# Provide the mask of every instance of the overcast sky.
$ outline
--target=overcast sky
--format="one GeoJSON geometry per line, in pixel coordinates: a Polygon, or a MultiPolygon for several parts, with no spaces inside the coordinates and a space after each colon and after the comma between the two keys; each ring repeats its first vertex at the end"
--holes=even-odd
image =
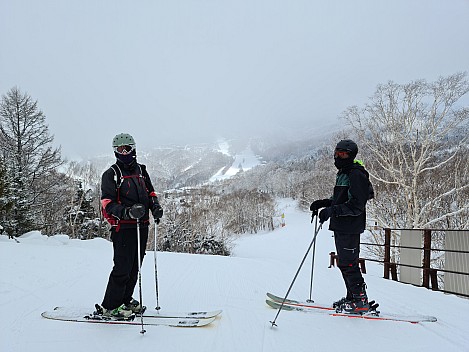
{"type": "Polygon", "coordinates": [[[461,71],[469,71],[469,0],[169,0],[165,1],[67,0],[0,0],[0,91],[2,95],[15,86],[35,99],[46,116],[50,131],[67,158],[84,157],[112,151],[110,145],[114,135],[121,132],[132,133],[140,149],[172,143],[180,144],[210,141],[222,136],[232,137],[237,135],[256,136],[266,133],[279,135],[311,132],[334,121],[347,106],[364,104],[374,92],[377,85],[392,80],[400,84],[422,78],[430,81],[461,71]]]}

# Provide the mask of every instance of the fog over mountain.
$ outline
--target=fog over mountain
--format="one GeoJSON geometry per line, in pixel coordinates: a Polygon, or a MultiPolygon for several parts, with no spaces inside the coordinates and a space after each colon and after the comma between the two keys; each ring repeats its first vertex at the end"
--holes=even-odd
{"type": "Polygon", "coordinates": [[[379,84],[392,80],[400,84],[419,79],[432,81],[441,76],[469,70],[469,42],[467,21],[469,10],[468,1],[395,0],[391,2],[374,0],[336,1],[302,0],[295,1],[249,0],[140,2],[124,1],[20,1],[6,0],[0,2],[0,32],[2,36],[2,49],[0,53],[0,93],[4,94],[14,86],[29,94],[46,116],[55,144],[62,146],[63,155],[70,159],[86,158],[109,152],[113,135],[126,131],[134,136],[141,150],[170,145],[190,145],[214,142],[218,139],[273,138],[280,146],[284,140],[303,140],[333,124],[341,124],[336,119],[348,106],[364,104],[379,84]]]}

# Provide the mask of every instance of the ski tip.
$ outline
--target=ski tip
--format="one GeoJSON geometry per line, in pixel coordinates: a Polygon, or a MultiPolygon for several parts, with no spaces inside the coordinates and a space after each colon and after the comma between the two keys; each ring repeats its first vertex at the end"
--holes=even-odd
{"type": "Polygon", "coordinates": [[[214,310],[213,313],[215,317],[221,315],[221,313],[224,311],[222,310],[214,310]]]}
{"type": "Polygon", "coordinates": [[[210,317],[208,318],[182,318],[178,320],[173,324],[168,324],[169,326],[185,328],[196,327],[202,327],[206,326],[210,324],[216,320],[216,317],[210,317]]]}

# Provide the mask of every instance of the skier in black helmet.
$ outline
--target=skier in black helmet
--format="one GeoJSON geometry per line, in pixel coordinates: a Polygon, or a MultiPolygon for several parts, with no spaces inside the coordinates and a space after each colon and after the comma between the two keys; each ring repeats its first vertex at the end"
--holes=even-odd
{"type": "Polygon", "coordinates": [[[318,215],[318,210],[323,208],[319,213],[320,224],[330,219],[329,230],[334,231],[335,244],[338,257],[338,266],[342,274],[346,288],[346,296],[333,303],[333,307],[343,312],[357,314],[366,313],[369,309],[369,305],[366,290],[366,285],[362,276],[358,263],[360,247],[360,234],[365,230],[366,216],[366,202],[374,196],[372,185],[369,180],[369,175],[360,160],[355,160],[358,150],[357,144],[351,140],[346,139],[339,142],[334,150],[334,164],[338,170],[333,195],[330,199],[315,200],[310,207],[314,217],[318,215]]]}
{"type": "Polygon", "coordinates": [[[112,144],[117,162],[103,173],[101,187],[101,201],[104,214],[111,225],[111,239],[113,243],[114,254],[113,259],[114,265],[110,274],[104,298],[101,306],[97,305],[97,313],[113,318],[122,319],[131,317],[133,313],[140,313],[142,308],[139,302],[131,297],[133,293],[138,277],[137,219],[139,219],[140,231],[141,257],[139,261],[143,261],[148,237],[149,214],[150,210],[156,222],[164,215],[145,166],[136,162],[136,145],[132,136],[126,133],[115,135],[112,144]]]}

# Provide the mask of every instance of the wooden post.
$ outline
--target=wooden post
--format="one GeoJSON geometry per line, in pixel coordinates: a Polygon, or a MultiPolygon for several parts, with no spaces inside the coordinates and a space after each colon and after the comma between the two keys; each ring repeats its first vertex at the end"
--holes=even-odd
{"type": "Polygon", "coordinates": [[[430,269],[429,272],[431,284],[431,287],[432,291],[438,291],[439,289],[438,284],[437,273],[437,269],[430,269]]]}
{"type": "Polygon", "coordinates": [[[428,288],[426,289],[430,288],[430,268],[431,246],[431,230],[424,230],[424,240],[423,249],[424,251],[422,267],[423,269],[423,281],[422,286],[428,288]]]}
{"type": "Polygon", "coordinates": [[[361,272],[364,274],[366,274],[366,271],[365,258],[359,258],[358,261],[360,268],[361,272]]]}
{"type": "Polygon", "coordinates": [[[330,264],[328,268],[334,267],[336,265],[334,265],[336,261],[336,256],[335,252],[330,252],[330,264]]]}
{"type": "Polygon", "coordinates": [[[391,229],[386,227],[385,232],[384,253],[384,277],[385,279],[389,279],[390,264],[390,254],[391,234],[391,229]]]}
{"type": "Polygon", "coordinates": [[[391,273],[391,277],[393,281],[398,281],[397,268],[397,264],[395,263],[390,263],[389,265],[391,273]]]}

